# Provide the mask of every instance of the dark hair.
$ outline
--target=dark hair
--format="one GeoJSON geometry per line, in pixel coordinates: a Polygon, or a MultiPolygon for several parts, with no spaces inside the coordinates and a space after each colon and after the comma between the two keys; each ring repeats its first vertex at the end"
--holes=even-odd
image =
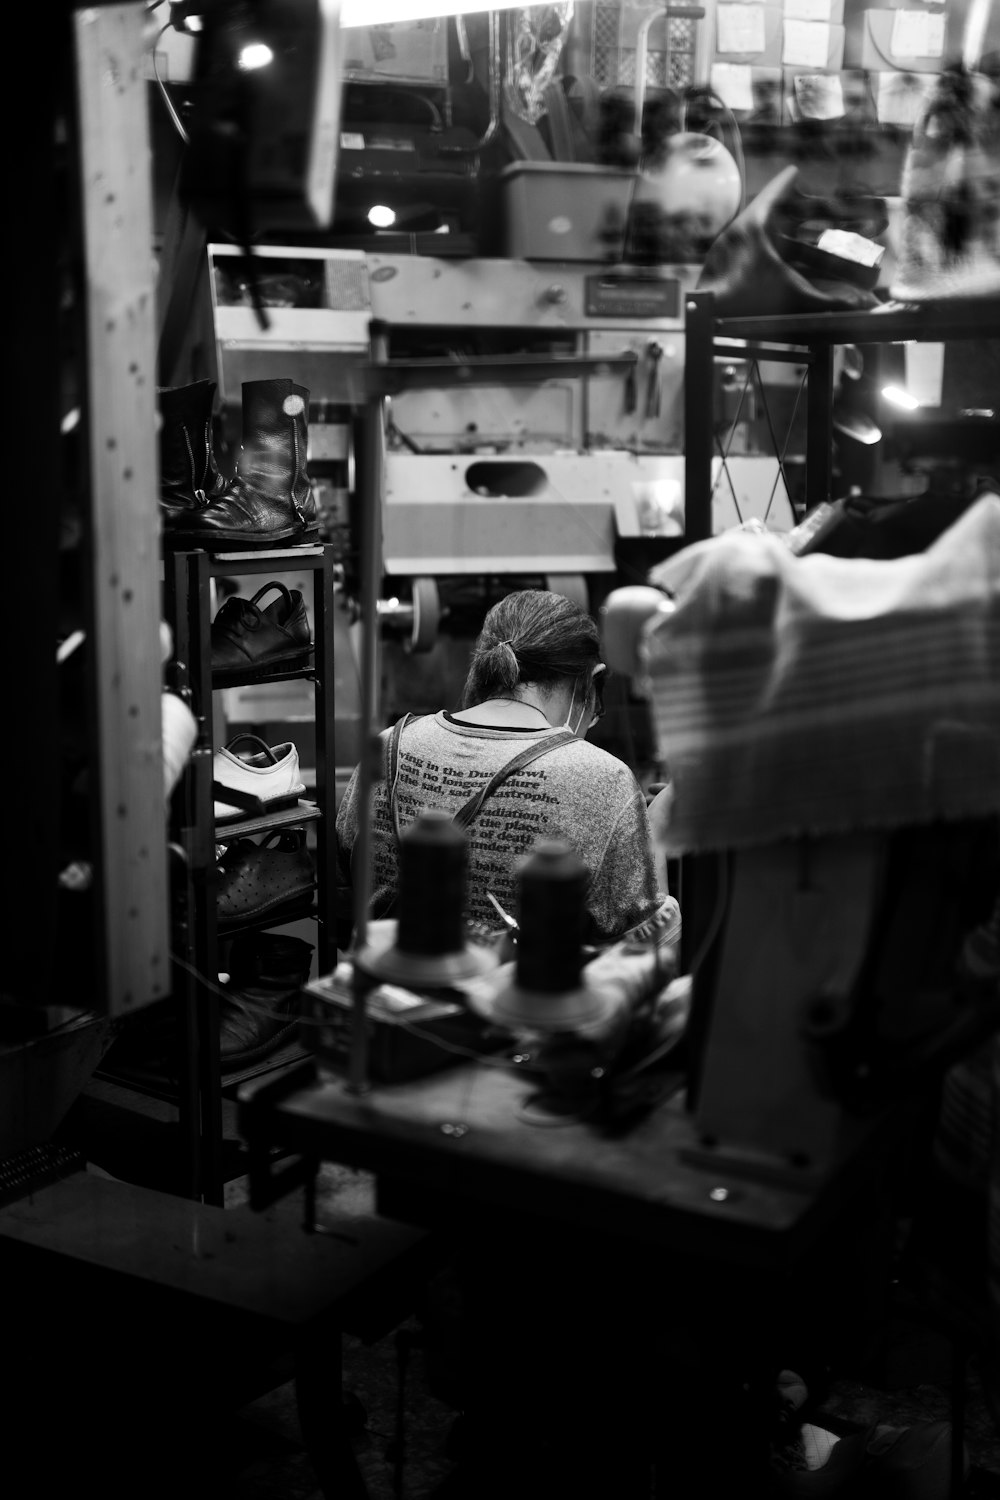
{"type": "Polygon", "coordinates": [[[510,593],[489,610],[477,639],[463,692],[462,707],[470,707],[494,697],[508,694],[520,683],[552,684],[564,679],[586,684],[593,668],[600,660],[600,635],[593,619],[565,596],[545,590],[526,590],[510,593]]]}

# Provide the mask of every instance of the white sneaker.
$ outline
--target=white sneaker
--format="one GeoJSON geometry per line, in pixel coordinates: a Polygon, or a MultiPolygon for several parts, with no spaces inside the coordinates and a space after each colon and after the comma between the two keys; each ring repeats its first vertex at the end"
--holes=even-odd
{"type": "MultiPolygon", "coordinates": [[[[268,813],[294,805],[306,789],[301,779],[298,752],[294,744],[287,742],[269,748],[257,735],[243,733],[236,736],[223,748],[216,752],[213,761],[213,779],[223,786],[253,795],[266,804],[268,813]],[[245,742],[255,745],[257,749],[241,755],[234,753],[234,747],[245,742]]],[[[214,805],[215,820],[219,822],[248,817],[254,814],[217,800],[214,805]]]]}

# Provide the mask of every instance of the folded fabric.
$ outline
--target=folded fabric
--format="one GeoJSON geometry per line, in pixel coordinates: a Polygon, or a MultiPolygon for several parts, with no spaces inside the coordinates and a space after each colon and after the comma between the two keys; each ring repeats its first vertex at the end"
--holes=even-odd
{"type": "Polygon", "coordinates": [[[648,670],[661,753],[670,771],[672,795],[659,827],[657,802],[649,808],[654,831],[668,855],[762,844],[789,837],[897,827],[982,816],[1000,811],[1000,496],[983,495],[922,554],[883,560],[795,554],[777,535],[733,530],[688,547],[651,571],[649,580],[672,597],[675,609],[658,617],[647,638],[648,670]]]}

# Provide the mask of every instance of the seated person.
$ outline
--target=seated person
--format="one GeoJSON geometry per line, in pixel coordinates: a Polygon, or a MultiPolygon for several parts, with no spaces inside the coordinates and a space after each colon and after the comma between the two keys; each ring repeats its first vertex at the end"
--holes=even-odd
{"type": "MultiPolygon", "coordinates": [[[[516,878],[519,864],[539,840],[566,841],[590,871],[585,942],[596,945],[613,943],[628,935],[647,942],[674,943],[680,934],[678,902],[658,886],[645,796],[626,763],[586,742],[585,735],[603,712],[599,631],[591,617],[561,594],[526,589],[506,596],[489,611],[476,642],[460,709],[418,717],[403,728],[394,786],[378,778],[372,788],[372,917],[386,913],[397,889],[398,867],[390,797],[403,830],[427,807],[454,813],[506,763],[529,744],[568,728],[576,737],[512,775],[486,801],[468,829],[467,923],[476,928],[499,931],[505,913],[516,916],[516,878]]],[[[355,769],[339,809],[336,827],[341,874],[346,879],[358,827],[359,772],[355,769]]]]}

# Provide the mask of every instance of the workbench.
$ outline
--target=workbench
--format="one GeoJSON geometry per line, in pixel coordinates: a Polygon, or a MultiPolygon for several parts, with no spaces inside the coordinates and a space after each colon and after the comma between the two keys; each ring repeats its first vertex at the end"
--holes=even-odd
{"type": "Polygon", "coordinates": [[[885,1243],[887,1183],[914,1123],[906,1106],[846,1122],[839,1164],[823,1181],[790,1172],[758,1175],[711,1167],[711,1145],[697,1138],[681,1074],[658,1104],[627,1127],[610,1128],[545,1107],[538,1080],[499,1056],[405,1083],[360,1088],[311,1062],[276,1082],[247,1083],[239,1093],[239,1126],[249,1148],[251,1193],[261,1205],[309,1178],[319,1159],[334,1160],[376,1173],[385,1212],[452,1233],[466,1269],[471,1406],[487,1410],[475,1476],[456,1495],[519,1493],[552,1493],[553,1476],[542,1477],[527,1435],[533,1419],[564,1433],[557,1467],[559,1492],[645,1496],[669,1492],[677,1500],[710,1482],[752,1482],[766,1462],[767,1407],[775,1373],[816,1341],[835,1340],[858,1289],[849,1259],[855,1254],[878,1278],[869,1252],[885,1243]],[[525,1448],[503,1480],[503,1453],[515,1431],[525,1448]],[[272,1147],[299,1154],[278,1178],[272,1147]]]}

